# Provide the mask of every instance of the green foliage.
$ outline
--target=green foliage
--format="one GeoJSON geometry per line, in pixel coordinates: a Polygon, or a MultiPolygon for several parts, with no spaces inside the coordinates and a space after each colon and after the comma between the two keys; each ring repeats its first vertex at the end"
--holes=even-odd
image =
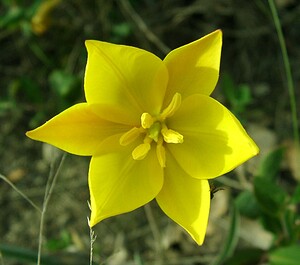
{"type": "MultiPolygon", "coordinates": [[[[4,245],[0,244],[0,250],[2,254],[6,256],[4,257],[11,257],[16,260],[18,261],[22,261],[22,264],[31,264],[35,262],[37,258],[37,254],[36,251],[33,251],[25,248],[21,248],[16,246],[4,245]]],[[[44,255],[43,254],[42,260],[42,264],[45,265],[50,265],[63,264],[55,257],[44,255]]]]}
{"type": "Polygon", "coordinates": [[[279,173],[280,166],[283,156],[283,149],[277,149],[269,154],[263,162],[259,171],[259,176],[254,179],[254,193],[262,213],[260,217],[266,229],[274,233],[276,237],[281,240],[281,244],[290,244],[295,242],[300,235],[299,232],[299,225],[297,225],[297,219],[299,219],[299,214],[297,211],[297,205],[299,198],[298,184],[293,195],[292,196],[284,189],[279,185],[279,173]]]}
{"type": "Polygon", "coordinates": [[[294,204],[299,204],[300,202],[300,183],[298,183],[298,185],[296,187],[291,199],[291,202],[294,204]]]}
{"type": "Polygon", "coordinates": [[[1,38],[0,37],[2,51],[1,62],[8,69],[9,75],[4,75],[0,82],[1,89],[0,94],[0,116],[11,115],[17,124],[21,118],[27,120],[23,123],[30,125],[23,131],[37,126],[54,115],[79,101],[83,101],[83,78],[87,55],[84,43],[85,39],[96,39],[122,43],[132,35],[132,24],[122,18],[119,9],[114,8],[113,3],[96,3],[104,10],[100,15],[96,9],[92,10],[92,1],[78,3],[75,8],[77,12],[90,9],[93,14],[83,12],[83,16],[76,16],[71,12],[65,12],[70,9],[64,5],[73,5],[64,1],[54,0],[45,1],[41,0],[28,1],[2,1],[0,20],[1,38]],[[7,36],[12,39],[5,41],[7,36]],[[92,27],[86,27],[87,23],[92,27]]]}
{"type": "Polygon", "coordinates": [[[49,239],[46,243],[46,248],[53,251],[61,250],[66,248],[72,244],[72,241],[70,233],[66,230],[62,230],[58,238],[49,239]]]}
{"type": "Polygon", "coordinates": [[[260,211],[258,203],[253,192],[247,190],[242,192],[236,197],[235,202],[235,203],[241,215],[251,218],[257,218],[259,215],[261,211],[260,211]]]}
{"type": "Polygon", "coordinates": [[[231,220],[229,229],[226,240],[223,245],[223,249],[222,249],[213,263],[213,265],[219,265],[223,264],[223,261],[230,257],[231,257],[235,250],[238,242],[239,226],[239,213],[236,208],[235,204],[233,204],[231,211],[231,220]]]}
{"type": "Polygon", "coordinates": [[[70,106],[74,102],[75,102],[78,97],[80,93],[81,78],[61,70],[55,70],[50,74],[49,79],[49,83],[50,87],[57,99],[57,107],[59,110],[63,110],[70,106]]]}
{"type": "MultiPolygon", "coordinates": [[[[9,257],[13,260],[18,262],[17,264],[36,264],[37,256],[37,251],[26,248],[21,248],[16,246],[0,244],[0,251],[4,257],[9,257]]],[[[41,258],[41,265],[79,265],[86,264],[89,256],[75,253],[64,253],[56,256],[52,255],[43,254],[41,258]]],[[[92,265],[97,265],[93,261],[92,265]]]]}
{"type": "Polygon", "coordinates": [[[271,252],[269,257],[270,263],[270,265],[298,265],[300,260],[300,246],[298,245],[289,245],[291,246],[278,248],[271,252]]]}
{"type": "Polygon", "coordinates": [[[235,85],[233,78],[228,74],[224,74],[222,78],[222,88],[225,96],[229,104],[231,111],[238,116],[239,116],[247,110],[247,106],[251,103],[252,98],[251,97],[251,92],[250,87],[246,84],[235,85]]]}
{"type": "Polygon", "coordinates": [[[113,35],[111,39],[112,42],[117,43],[121,43],[123,39],[128,37],[131,34],[132,30],[130,24],[125,22],[121,22],[123,23],[120,23],[113,25],[112,30],[113,35]]]}
{"type": "Polygon", "coordinates": [[[281,166],[281,162],[283,158],[284,153],[284,149],[283,148],[279,148],[271,152],[265,157],[263,162],[260,164],[258,172],[258,176],[264,176],[262,177],[271,181],[275,180],[278,175],[281,166]]]}
{"type": "Polygon", "coordinates": [[[274,216],[278,216],[284,209],[286,204],[287,193],[278,185],[276,184],[272,181],[267,178],[261,177],[256,177],[254,180],[254,193],[257,201],[261,210],[267,214],[274,216]]]}
{"type": "Polygon", "coordinates": [[[274,240],[269,249],[263,250],[252,248],[241,249],[235,252],[224,264],[233,265],[237,264],[241,265],[260,264],[260,260],[269,259],[269,265],[289,265],[298,264],[300,259],[300,248],[298,244],[300,237],[300,227],[299,223],[300,219],[299,209],[300,195],[300,184],[296,185],[293,191],[287,190],[281,183],[281,166],[284,152],[284,148],[278,148],[268,154],[259,166],[258,172],[256,176],[253,180],[253,189],[241,192],[235,199],[235,203],[240,214],[248,218],[261,222],[264,228],[273,234],[274,240]]]}
{"type": "Polygon", "coordinates": [[[224,265],[248,265],[259,264],[259,262],[261,258],[264,253],[264,251],[260,249],[252,248],[245,248],[236,252],[235,255],[228,259],[224,263],[224,265]]]}

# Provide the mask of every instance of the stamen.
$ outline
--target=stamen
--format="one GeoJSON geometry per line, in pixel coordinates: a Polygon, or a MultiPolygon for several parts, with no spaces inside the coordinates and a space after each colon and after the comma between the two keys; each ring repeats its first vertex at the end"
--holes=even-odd
{"type": "Polygon", "coordinates": [[[135,127],[133,128],[122,135],[119,140],[120,145],[125,146],[131,143],[137,139],[142,131],[144,131],[139,128],[135,127]]]}
{"type": "Polygon", "coordinates": [[[141,117],[141,124],[144,129],[147,129],[151,127],[155,120],[149,113],[143,113],[141,117]]]}
{"type": "Polygon", "coordinates": [[[144,143],[139,145],[133,150],[132,155],[133,159],[136,160],[140,160],[144,159],[151,148],[151,144],[149,143],[144,143]]]}
{"type": "Polygon", "coordinates": [[[145,134],[143,143],[139,144],[132,152],[132,156],[134,160],[140,160],[144,159],[147,155],[151,148],[152,141],[155,141],[157,143],[156,148],[156,152],[157,158],[159,163],[162,168],[166,167],[166,150],[164,146],[164,142],[169,143],[175,143],[173,144],[183,143],[183,135],[178,132],[168,128],[166,124],[166,119],[174,114],[181,104],[181,96],[179,93],[175,93],[169,105],[164,109],[160,115],[154,117],[150,114],[146,112],[141,115],[141,127],[137,128],[135,127],[123,134],[120,138],[120,144],[124,146],[129,144],[135,141],[141,134],[145,134]]]}
{"type": "Polygon", "coordinates": [[[166,165],[166,155],[165,148],[162,144],[162,137],[158,144],[157,143],[156,152],[159,164],[163,169],[166,165]]]}
{"type": "Polygon", "coordinates": [[[176,92],[172,99],[170,103],[163,111],[160,116],[160,119],[163,120],[167,118],[167,117],[171,117],[176,111],[180,106],[181,104],[181,94],[176,92]]]}
{"type": "Polygon", "coordinates": [[[175,144],[179,143],[183,143],[183,135],[173,130],[169,129],[166,127],[161,130],[161,132],[162,134],[165,142],[170,143],[175,143],[175,144]]]}

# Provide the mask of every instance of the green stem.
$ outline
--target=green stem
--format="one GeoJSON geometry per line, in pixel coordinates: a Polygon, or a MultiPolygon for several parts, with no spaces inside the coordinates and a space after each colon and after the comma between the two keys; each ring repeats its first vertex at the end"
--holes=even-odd
{"type": "Polygon", "coordinates": [[[88,217],[87,220],[88,220],[88,224],[90,231],[90,263],[88,264],[92,265],[93,263],[93,245],[96,240],[97,236],[94,231],[90,225],[90,221],[88,217]]]}
{"type": "Polygon", "coordinates": [[[162,265],[164,260],[161,242],[161,237],[158,226],[154,217],[150,203],[148,203],[144,205],[144,208],[148,222],[149,222],[150,228],[154,238],[155,244],[156,258],[155,265],[162,265]]]}
{"type": "Polygon", "coordinates": [[[282,212],[281,211],[279,218],[282,228],[284,238],[289,242],[290,240],[290,234],[288,230],[288,226],[284,215],[286,213],[282,212]]]}
{"type": "Polygon", "coordinates": [[[38,250],[37,265],[40,265],[41,263],[42,242],[45,216],[47,210],[48,204],[50,199],[59,174],[65,159],[66,155],[66,152],[62,157],[55,174],[53,177],[54,160],[51,166],[50,172],[46,187],[44,199],[43,204],[40,221],[39,236],[38,246],[38,250]]]}
{"type": "Polygon", "coordinates": [[[4,265],[4,261],[1,253],[0,251],[0,259],[1,265],[4,265]]]}
{"type": "Polygon", "coordinates": [[[276,28],[279,41],[282,54],[285,71],[287,80],[287,84],[289,93],[290,100],[290,104],[292,116],[293,130],[293,136],[297,146],[299,146],[299,139],[298,124],[297,111],[295,93],[294,85],[292,77],[291,68],[288,55],[284,38],[282,31],[281,25],[277,10],[273,0],[268,0],[274,21],[275,26],[276,28]]]}
{"type": "Polygon", "coordinates": [[[41,213],[41,211],[39,207],[31,200],[29,199],[27,195],[26,195],[20,190],[8,179],[4,176],[5,175],[0,174],[0,178],[4,180],[7,183],[20,195],[29,203],[40,213],[41,213]]]}

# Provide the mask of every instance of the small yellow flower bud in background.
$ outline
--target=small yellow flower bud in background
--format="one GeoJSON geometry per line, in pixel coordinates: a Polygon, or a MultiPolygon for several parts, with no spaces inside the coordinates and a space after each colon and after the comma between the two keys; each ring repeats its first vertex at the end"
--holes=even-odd
{"type": "Polygon", "coordinates": [[[61,0],[45,0],[40,4],[31,20],[32,30],[35,34],[40,35],[44,34],[49,28],[51,24],[51,15],[53,11],[61,2],[61,0]]]}

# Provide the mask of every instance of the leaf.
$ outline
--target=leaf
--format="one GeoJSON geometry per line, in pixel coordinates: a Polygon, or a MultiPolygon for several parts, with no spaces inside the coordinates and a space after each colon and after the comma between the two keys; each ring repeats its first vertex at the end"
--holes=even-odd
{"type": "Polygon", "coordinates": [[[277,185],[274,182],[267,178],[260,177],[256,177],[254,180],[254,192],[257,200],[262,210],[272,216],[277,216],[278,214],[284,206],[286,201],[287,196],[286,192],[277,185]]]}
{"type": "Polygon", "coordinates": [[[233,80],[231,76],[227,74],[226,73],[223,77],[222,81],[222,85],[225,96],[231,106],[231,109],[234,113],[239,114],[245,111],[246,107],[251,101],[251,91],[248,85],[246,84],[236,85],[233,80]]]}
{"type": "Polygon", "coordinates": [[[229,259],[223,264],[226,265],[248,265],[259,264],[260,259],[264,252],[262,251],[264,250],[253,248],[246,248],[248,249],[243,249],[239,250],[229,259]]]}
{"type": "Polygon", "coordinates": [[[296,204],[300,203],[300,184],[298,184],[297,187],[296,187],[291,199],[291,202],[295,204],[296,204]]]}
{"type": "MultiPolygon", "coordinates": [[[[49,239],[45,244],[46,248],[52,251],[65,249],[66,248],[72,244],[72,242],[70,232],[69,234],[67,230],[62,230],[58,238],[49,239]]],[[[45,145],[46,147],[51,146],[49,145],[45,145]]],[[[54,152],[50,152],[51,154],[54,152]]],[[[51,151],[53,151],[52,149],[51,151]]]]}
{"type": "Polygon", "coordinates": [[[239,105],[242,105],[244,107],[250,103],[251,102],[251,98],[250,87],[246,84],[242,84],[238,86],[238,97],[239,105]]]}
{"type": "Polygon", "coordinates": [[[284,148],[279,148],[269,153],[265,158],[261,164],[259,168],[258,175],[262,177],[267,178],[271,180],[274,180],[280,169],[281,163],[283,158],[284,150],[285,152],[284,148]]]}
{"type": "Polygon", "coordinates": [[[270,263],[270,265],[298,265],[300,260],[300,246],[298,245],[293,245],[286,247],[282,247],[275,250],[271,252],[269,257],[270,263]]]}
{"type": "MultiPolygon", "coordinates": [[[[19,247],[17,246],[0,244],[0,250],[4,258],[5,257],[10,257],[18,261],[22,261],[23,264],[25,264],[23,262],[35,262],[37,259],[37,253],[34,251],[24,248],[19,247]]],[[[42,264],[47,265],[53,265],[58,264],[59,260],[54,257],[43,255],[42,258],[42,264]]]]}
{"type": "Polygon", "coordinates": [[[245,216],[251,218],[257,218],[260,212],[259,206],[252,191],[244,191],[240,193],[235,200],[235,203],[240,213],[241,214],[245,216]]]}
{"type": "Polygon", "coordinates": [[[233,80],[229,74],[224,74],[222,80],[222,86],[225,96],[229,102],[230,104],[234,104],[234,103],[236,100],[235,89],[235,85],[233,80]]]}
{"type": "Polygon", "coordinates": [[[260,216],[261,221],[265,229],[269,231],[274,234],[274,238],[275,237],[278,235],[282,235],[282,225],[280,221],[280,218],[278,217],[271,216],[270,214],[262,213],[260,216]]]}
{"type": "Polygon", "coordinates": [[[125,22],[126,23],[121,23],[114,25],[113,24],[112,31],[115,36],[116,34],[116,37],[121,38],[123,38],[129,36],[131,32],[131,28],[130,24],[125,22]]]}
{"type": "Polygon", "coordinates": [[[24,10],[14,5],[10,5],[13,7],[10,7],[8,11],[3,14],[1,14],[0,19],[0,28],[4,28],[13,27],[17,26],[24,17],[24,10]]]}
{"type": "MultiPolygon", "coordinates": [[[[16,264],[36,264],[37,258],[37,252],[29,249],[13,245],[0,244],[0,251],[3,257],[3,258],[18,261],[16,264]]],[[[57,256],[45,254],[42,254],[41,259],[41,265],[79,265],[86,264],[89,258],[86,254],[76,253],[60,252],[57,256]]],[[[93,265],[97,264],[93,262],[93,265]]]]}
{"type": "Polygon", "coordinates": [[[64,98],[69,95],[72,91],[77,82],[77,81],[76,77],[63,71],[57,70],[56,70],[52,72],[49,78],[49,80],[51,87],[60,97],[64,98]]]}
{"type": "Polygon", "coordinates": [[[13,102],[9,101],[4,101],[6,100],[2,101],[1,99],[0,104],[0,115],[4,112],[8,110],[12,109],[16,106],[15,105],[13,102]]]}
{"type": "Polygon", "coordinates": [[[239,213],[234,203],[233,205],[231,213],[231,220],[229,229],[226,240],[225,241],[223,245],[224,246],[222,250],[214,262],[211,263],[214,265],[219,265],[223,264],[224,260],[230,257],[234,252],[238,242],[239,232],[239,213]]]}
{"type": "Polygon", "coordinates": [[[297,224],[298,222],[297,212],[295,208],[293,207],[289,207],[286,211],[283,217],[283,219],[285,226],[286,230],[285,231],[285,240],[288,244],[292,244],[297,242],[299,240],[300,232],[299,230],[300,228],[299,224],[297,224]]]}
{"type": "Polygon", "coordinates": [[[36,82],[36,81],[27,76],[23,76],[20,80],[20,87],[21,91],[23,91],[25,96],[29,102],[34,103],[42,103],[43,101],[43,97],[41,91],[41,89],[36,82]]]}

